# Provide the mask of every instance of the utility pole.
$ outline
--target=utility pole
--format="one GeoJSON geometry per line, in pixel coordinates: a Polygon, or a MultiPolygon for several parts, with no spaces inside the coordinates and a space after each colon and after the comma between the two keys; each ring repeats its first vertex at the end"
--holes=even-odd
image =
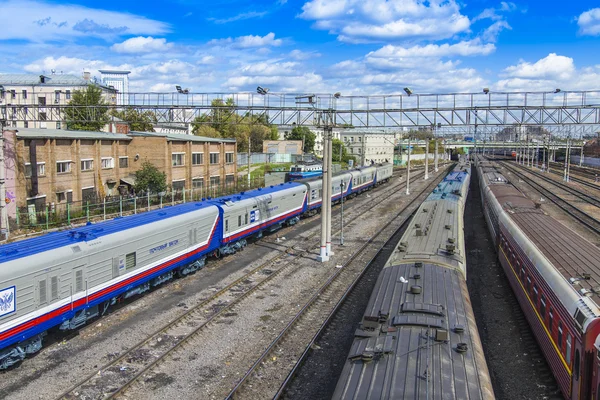
{"type": "MultiPolygon", "coordinates": [[[[4,126],[5,120],[0,119],[0,236],[4,240],[8,240],[9,230],[7,211],[5,182],[5,170],[4,147],[4,126]]],[[[36,165],[32,165],[32,169],[37,167],[36,165]]]]}
{"type": "Polygon", "coordinates": [[[323,143],[323,163],[322,186],[321,226],[321,231],[320,254],[317,261],[323,262],[327,262],[333,253],[331,250],[331,208],[332,186],[332,142],[333,120],[333,109],[330,109],[320,114],[324,130],[323,143]]]}
{"type": "Polygon", "coordinates": [[[436,137],[435,143],[434,158],[434,169],[437,174],[438,171],[438,144],[439,142],[436,137]]]}
{"type": "Polygon", "coordinates": [[[411,145],[410,136],[408,139],[407,158],[407,172],[406,191],[406,195],[409,195],[410,193],[410,187],[409,189],[410,181],[410,159],[411,149],[411,145]]]}
{"type": "Polygon", "coordinates": [[[247,155],[248,173],[247,177],[248,181],[248,187],[247,189],[249,190],[251,186],[251,173],[250,169],[251,163],[250,158],[251,160],[251,140],[249,135],[248,138],[248,150],[247,155]]]}
{"type": "Polygon", "coordinates": [[[340,245],[344,246],[344,234],[343,230],[344,224],[344,192],[345,184],[343,180],[340,182],[341,194],[341,228],[340,241],[340,245]]]}
{"type": "Polygon", "coordinates": [[[332,186],[332,155],[333,151],[332,142],[332,125],[328,123],[327,127],[328,133],[327,145],[328,149],[328,156],[327,181],[328,189],[326,222],[327,226],[326,248],[326,252],[328,259],[333,253],[331,249],[332,235],[331,228],[332,224],[331,220],[332,214],[332,206],[331,202],[333,189],[332,186]]]}
{"type": "Polygon", "coordinates": [[[425,146],[426,150],[425,159],[425,171],[424,180],[428,180],[429,178],[428,160],[429,156],[429,140],[427,139],[425,139],[425,146]]]}

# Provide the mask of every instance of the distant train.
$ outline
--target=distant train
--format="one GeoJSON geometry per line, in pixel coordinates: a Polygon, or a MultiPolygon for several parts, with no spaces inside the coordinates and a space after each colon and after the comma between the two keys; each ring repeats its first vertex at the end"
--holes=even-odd
{"type": "Polygon", "coordinates": [[[335,390],[333,399],[449,399],[492,400],[494,395],[466,284],[466,259],[463,226],[463,214],[470,181],[470,165],[463,157],[460,162],[433,191],[418,209],[410,224],[378,278],[335,390]]]}
{"type": "MultiPolygon", "coordinates": [[[[194,272],[203,266],[207,257],[235,253],[246,245],[249,238],[261,237],[263,233],[297,223],[302,216],[316,213],[322,201],[321,179],[313,179],[298,183],[291,182],[225,197],[183,204],[46,235],[0,246],[0,369],[8,368],[41,348],[43,338],[49,329],[71,330],[82,326],[89,320],[104,314],[113,305],[132,296],[140,294],[177,276],[183,276],[194,272]]],[[[382,164],[338,173],[335,177],[332,200],[355,195],[389,180],[392,175],[392,164],[382,164]],[[338,186],[342,179],[345,183],[342,192],[338,186]]]]}
{"type": "Polygon", "coordinates": [[[314,163],[312,164],[298,164],[290,166],[290,171],[288,175],[290,181],[301,179],[313,178],[318,177],[322,175],[322,163],[314,163]]]}
{"type": "Polygon", "coordinates": [[[477,161],[485,217],[502,266],[565,398],[570,399],[600,399],[600,249],[577,234],[540,209],[539,205],[525,196],[512,184],[503,169],[479,157],[477,161]]]}

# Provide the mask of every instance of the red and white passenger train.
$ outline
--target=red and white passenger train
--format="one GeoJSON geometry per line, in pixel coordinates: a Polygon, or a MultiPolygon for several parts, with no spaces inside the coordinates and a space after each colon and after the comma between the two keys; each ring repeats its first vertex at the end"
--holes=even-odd
{"type": "Polygon", "coordinates": [[[541,210],[538,204],[528,198],[510,183],[510,174],[480,158],[477,163],[485,216],[498,253],[499,259],[529,323],[566,399],[600,399],[600,291],[600,249],[541,210]]]}

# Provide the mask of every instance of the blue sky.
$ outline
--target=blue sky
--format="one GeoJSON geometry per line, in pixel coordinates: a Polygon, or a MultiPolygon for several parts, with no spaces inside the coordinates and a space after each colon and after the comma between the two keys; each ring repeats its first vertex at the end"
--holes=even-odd
{"type": "Polygon", "coordinates": [[[399,93],[405,85],[420,93],[478,92],[484,87],[499,91],[600,89],[600,3],[589,0],[560,1],[419,0],[228,0],[156,2],[135,0],[77,1],[0,0],[0,51],[3,55],[0,72],[49,73],[53,69],[59,72],[80,74],[84,69],[98,76],[97,69],[114,68],[131,70],[131,91],[173,92],[176,84],[188,87],[192,92],[253,91],[259,85],[277,92],[341,92],[347,94],[399,93]]]}

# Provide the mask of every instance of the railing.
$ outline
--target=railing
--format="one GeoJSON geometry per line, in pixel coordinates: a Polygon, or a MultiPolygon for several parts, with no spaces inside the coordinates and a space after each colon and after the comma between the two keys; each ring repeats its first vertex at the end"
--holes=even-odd
{"type": "Polygon", "coordinates": [[[264,186],[264,176],[252,177],[250,185],[245,177],[240,177],[236,184],[216,185],[207,187],[187,189],[168,192],[160,194],[144,194],[132,196],[114,196],[96,200],[90,200],[67,203],[50,203],[36,209],[34,205],[18,208],[15,218],[9,221],[11,234],[10,239],[14,239],[20,236],[41,233],[62,228],[83,225],[89,222],[94,223],[118,217],[140,213],[184,203],[200,201],[204,199],[225,196],[264,186]]]}

